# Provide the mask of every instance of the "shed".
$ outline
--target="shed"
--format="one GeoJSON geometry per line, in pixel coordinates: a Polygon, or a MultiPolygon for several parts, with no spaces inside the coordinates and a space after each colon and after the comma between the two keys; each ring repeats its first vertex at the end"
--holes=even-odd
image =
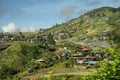
{"type": "Polygon", "coordinates": [[[69,52],[65,52],[60,56],[67,56],[71,54],[69,52]]]}
{"type": "Polygon", "coordinates": [[[86,61],[88,62],[83,62],[84,64],[95,65],[99,62],[97,61],[86,61]]]}
{"type": "Polygon", "coordinates": [[[38,59],[40,60],[36,60],[35,63],[44,63],[46,61],[42,59],[38,59]]]}

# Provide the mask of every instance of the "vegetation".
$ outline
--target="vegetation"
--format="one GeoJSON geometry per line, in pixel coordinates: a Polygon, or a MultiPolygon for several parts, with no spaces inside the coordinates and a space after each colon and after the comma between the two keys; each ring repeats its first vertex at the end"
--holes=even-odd
{"type": "MultiPolygon", "coordinates": [[[[23,32],[8,34],[10,33],[0,33],[0,80],[15,80],[26,79],[26,76],[31,76],[38,73],[42,74],[46,72],[53,71],[46,77],[36,77],[36,80],[120,80],[120,44],[120,35],[120,7],[118,8],[107,7],[103,7],[101,8],[96,9],[89,11],[90,12],[84,14],[77,18],[71,20],[65,23],[59,24],[57,24],[50,28],[46,29],[42,29],[41,28],[39,32],[31,33],[21,33],[23,32]],[[90,67],[96,67],[92,69],[97,69],[97,72],[93,73],[94,74],[82,75],[60,75],[56,76],[52,73],[55,72],[62,72],[76,71],[80,71],[79,68],[78,61],[85,60],[83,59],[87,57],[98,58],[96,59],[101,62],[94,66],[91,66],[94,64],[90,64],[86,63],[82,65],[80,64],[80,69],[82,69],[81,67],[84,66],[85,70],[88,71],[90,67]],[[76,53],[79,58],[79,59],[74,59],[74,54],[76,58],[76,53]],[[101,56],[100,55],[98,55],[103,53],[105,55],[101,56]],[[59,52],[56,54],[57,51],[61,51],[59,52]],[[97,56],[95,55],[98,54],[97,56]]],[[[87,62],[91,61],[91,59],[89,60],[85,62],[87,62]]]]}
{"type": "Polygon", "coordinates": [[[111,49],[105,50],[107,57],[108,55],[112,57],[111,58],[112,62],[108,61],[110,60],[105,60],[100,62],[100,69],[95,73],[97,74],[87,75],[78,75],[80,76],[69,75],[55,76],[51,76],[47,78],[43,77],[45,78],[39,78],[35,80],[73,80],[71,79],[78,80],[119,80],[120,78],[119,74],[120,76],[120,56],[119,52],[120,54],[120,49],[114,50],[116,49],[109,48],[111,49]]]}

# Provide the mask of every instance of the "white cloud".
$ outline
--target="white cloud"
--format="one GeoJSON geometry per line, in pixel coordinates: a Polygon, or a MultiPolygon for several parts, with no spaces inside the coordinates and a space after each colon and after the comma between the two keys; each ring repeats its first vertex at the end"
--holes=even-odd
{"type": "Polygon", "coordinates": [[[11,22],[12,23],[10,23],[6,26],[2,27],[3,32],[16,32],[17,30],[16,25],[15,24],[11,22]]]}
{"type": "Polygon", "coordinates": [[[33,27],[24,27],[20,28],[16,27],[16,25],[12,22],[10,23],[6,26],[2,27],[2,31],[5,32],[11,32],[9,33],[14,32],[34,32],[38,30],[33,27]]]}
{"type": "Polygon", "coordinates": [[[35,32],[37,30],[35,28],[31,27],[24,27],[19,30],[22,32],[35,32]]]}
{"type": "Polygon", "coordinates": [[[74,6],[66,6],[65,8],[64,6],[60,12],[60,15],[61,17],[66,19],[68,21],[71,17],[76,11],[76,7],[74,6]]]}
{"type": "Polygon", "coordinates": [[[67,6],[63,8],[60,13],[61,16],[67,16],[73,14],[75,11],[75,7],[71,6],[67,6]]]}

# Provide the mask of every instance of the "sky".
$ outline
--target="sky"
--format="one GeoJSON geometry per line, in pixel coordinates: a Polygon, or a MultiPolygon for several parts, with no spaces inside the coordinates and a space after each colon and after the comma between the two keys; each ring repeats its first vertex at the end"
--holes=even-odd
{"type": "Polygon", "coordinates": [[[78,17],[83,14],[93,9],[102,7],[106,6],[115,7],[120,7],[120,0],[0,0],[0,32],[20,32],[18,31],[25,32],[33,32],[42,28],[44,29],[47,28],[52,27],[54,25],[62,23],[70,20],[71,19],[78,17]]]}

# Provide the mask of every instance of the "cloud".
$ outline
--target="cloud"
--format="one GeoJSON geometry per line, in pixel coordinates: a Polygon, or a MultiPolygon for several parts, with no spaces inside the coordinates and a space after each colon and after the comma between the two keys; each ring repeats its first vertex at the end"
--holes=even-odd
{"type": "Polygon", "coordinates": [[[24,27],[19,30],[22,32],[35,32],[37,30],[33,27],[24,27]]]}
{"type": "Polygon", "coordinates": [[[16,32],[17,30],[17,29],[14,23],[10,22],[12,23],[10,23],[6,26],[2,27],[3,32],[16,32]]]}
{"type": "Polygon", "coordinates": [[[70,18],[73,13],[74,15],[75,10],[76,12],[76,7],[72,6],[67,6],[61,9],[63,10],[60,11],[60,15],[62,18],[69,19],[70,18]]]}
{"type": "Polygon", "coordinates": [[[10,23],[6,26],[2,27],[2,31],[5,32],[11,32],[9,33],[16,32],[33,32],[37,31],[37,29],[33,27],[24,27],[20,28],[16,27],[16,25],[12,22],[10,23]]]}

